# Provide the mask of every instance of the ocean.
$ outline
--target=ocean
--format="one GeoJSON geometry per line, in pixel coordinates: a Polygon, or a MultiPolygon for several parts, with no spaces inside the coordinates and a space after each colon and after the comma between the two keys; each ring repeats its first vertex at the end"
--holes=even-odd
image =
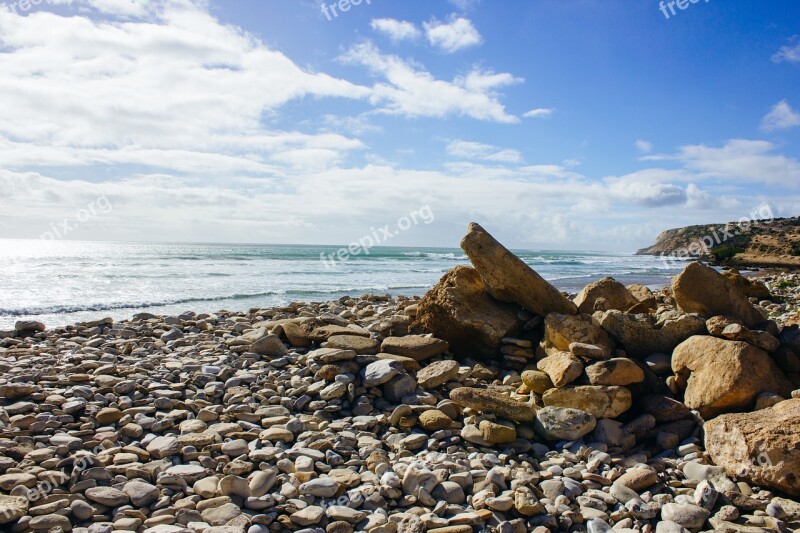
{"type": "MultiPolygon", "coordinates": [[[[455,265],[470,263],[460,249],[375,247],[363,254],[332,263],[329,257],[341,247],[243,244],[133,243],[26,240],[0,240],[0,329],[10,329],[17,320],[39,320],[52,327],[111,316],[116,320],[129,318],[139,312],[176,315],[186,311],[213,312],[223,309],[234,311],[283,305],[295,301],[325,301],[368,293],[399,295],[422,295],[455,265]]],[[[642,283],[656,288],[667,284],[679,268],[653,257],[585,252],[514,250],[524,261],[560,289],[574,293],[590,282],[609,275],[624,283],[642,283]]]]}

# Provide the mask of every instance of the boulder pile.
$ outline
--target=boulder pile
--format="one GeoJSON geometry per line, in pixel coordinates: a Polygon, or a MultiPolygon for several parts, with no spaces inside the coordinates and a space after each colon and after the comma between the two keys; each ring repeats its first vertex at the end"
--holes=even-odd
{"type": "Polygon", "coordinates": [[[692,263],[666,289],[656,292],[642,286],[624,286],[609,277],[591,284],[572,298],[556,289],[474,223],[461,244],[474,267],[457,266],[421,299],[370,295],[321,303],[296,302],[281,308],[173,316],[141,314],[120,323],[105,319],[47,330],[42,323],[26,322],[0,336],[0,531],[149,532],[452,533],[603,532],[791,531],[800,528],[800,329],[769,317],[788,309],[765,299],[770,290],[761,283],[692,263]]]}

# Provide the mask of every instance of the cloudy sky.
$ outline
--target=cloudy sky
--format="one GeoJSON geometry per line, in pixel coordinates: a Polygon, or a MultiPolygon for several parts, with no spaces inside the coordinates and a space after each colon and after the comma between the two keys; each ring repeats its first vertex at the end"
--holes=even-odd
{"type": "Polygon", "coordinates": [[[479,221],[512,247],[630,251],[649,244],[659,231],[672,227],[745,218],[766,202],[778,216],[800,215],[800,4],[792,0],[711,0],[672,13],[654,0],[365,0],[343,11],[330,0],[154,0],[0,1],[0,238],[35,238],[84,211],[80,223],[69,223],[69,239],[343,244],[428,205],[436,222],[409,229],[389,244],[456,246],[468,221],[479,221]]]}

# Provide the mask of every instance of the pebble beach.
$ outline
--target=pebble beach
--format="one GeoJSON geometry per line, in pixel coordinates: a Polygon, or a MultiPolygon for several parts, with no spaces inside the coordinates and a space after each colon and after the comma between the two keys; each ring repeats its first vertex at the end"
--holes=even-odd
{"type": "Polygon", "coordinates": [[[43,323],[21,321],[0,340],[0,525],[3,531],[145,532],[460,533],[584,532],[793,531],[800,529],[798,466],[800,423],[796,320],[799,275],[773,272],[753,281],[692,264],[665,290],[654,292],[641,285],[625,287],[609,278],[592,283],[570,300],[474,224],[461,244],[474,266],[453,268],[425,297],[366,295],[235,312],[164,314],[140,313],[128,320],[101,319],[48,329],[43,323]],[[692,355],[710,349],[743,365],[754,364],[761,384],[740,376],[720,391],[701,382],[719,370],[692,355]],[[707,293],[692,292],[699,282],[707,293]]]}

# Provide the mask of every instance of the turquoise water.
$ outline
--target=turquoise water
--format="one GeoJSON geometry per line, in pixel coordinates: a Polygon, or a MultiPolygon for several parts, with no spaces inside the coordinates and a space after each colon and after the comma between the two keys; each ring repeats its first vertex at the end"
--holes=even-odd
{"type": "MultiPolygon", "coordinates": [[[[50,327],[109,316],[123,320],[142,310],[158,314],[178,314],[185,311],[212,312],[222,309],[235,310],[281,305],[294,301],[328,301],[342,296],[375,293],[398,295],[422,295],[455,265],[470,264],[460,249],[376,247],[340,261],[335,259],[339,247],[275,245],[92,242],[25,240],[0,240],[0,329],[6,329],[21,319],[41,320],[50,327]]],[[[562,290],[574,292],[593,280],[609,275],[625,283],[643,283],[655,286],[664,285],[678,270],[656,258],[613,254],[553,251],[516,251],[523,260],[562,290]]]]}

